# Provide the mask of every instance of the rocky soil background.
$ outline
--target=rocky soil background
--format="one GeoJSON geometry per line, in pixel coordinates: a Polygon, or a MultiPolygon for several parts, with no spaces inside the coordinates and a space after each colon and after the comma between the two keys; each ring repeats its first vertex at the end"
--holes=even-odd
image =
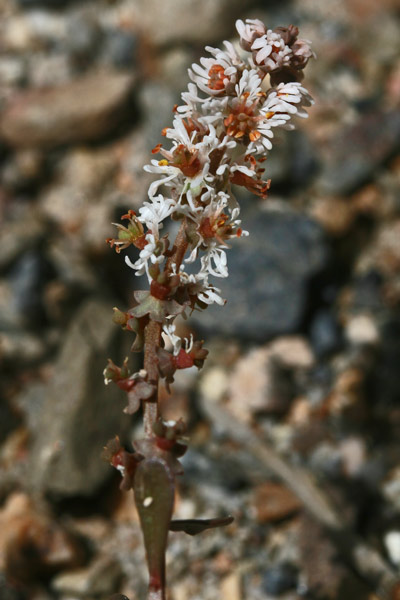
{"type": "Polygon", "coordinates": [[[123,396],[103,384],[102,371],[109,356],[118,361],[127,354],[130,340],[110,321],[114,304],[123,309],[141,283],[103,241],[114,233],[111,221],[145,201],[148,179],[142,168],[172,117],[171,109],[187,84],[187,68],[203,54],[203,46],[234,38],[234,18],[258,17],[269,26],[298,24],[302,37],[310,39],[319,58],[307,67],[307,84],[317,103],[298,130],[281,137],[265,165],[273,186],[265,204],[242,194],[244,226],[252,235],[235,243],[228,257],[231,275],[223,287],[227,307],[210,309],[181,327],[203,334],[211,355],[202,372],[181,371],[172,396],[162,395],[165,417],[183,417],[189,422],[191,443],[176,508],[177,518],[235,515],[234,525],[194,538],[171,532],[168,559],[170,600],[264,600],[273,599],[356,600],[400,597],[399,587],[373,595],[375,571],[366,553],[360,563],[349,548],[363,542],[381,565],[376,572],[396,575],[400,566],[400,12],[397,0],[295,0],[291,1],[189,0],[1,0],[0,5],[0,556],[0,596],[2,600],[102,600],[119,591],[134,600],[145,597],[146,575],[141,536],[131,494],[120,494],[118,477],[99,459],[103,445],[118,432],[125,441],[140,433],[140,422],[122,414],[123,396]],[[326,531],[341,531],[342,544],[326,531]]]}

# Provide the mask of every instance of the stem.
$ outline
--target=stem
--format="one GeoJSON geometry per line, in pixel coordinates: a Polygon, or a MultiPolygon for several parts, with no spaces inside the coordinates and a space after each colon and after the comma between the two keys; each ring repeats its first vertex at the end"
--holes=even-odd
{"type": "Polygon", "coordinates": [[[165,271],[169,275],[172,271],[172,265],[175,264],[177,273],[181,264],[186,253],[188,246],[188,242],[186,238],[186,216],[182,221],[173,246],[173,252],[166,262],[165,271]]]}
{"type": "MultiPolygon", "coordinates": [[[[162,324],[156,321],[150,320],[145,329],[144,358],[144,368],[148,375],[148,379],[149,383],[154,384],[156,389],[152,396],[144,402],[144,424],[145,436],[149,438],[153,437],[153,425],[157,420],[159,415],[158,396],[158,387],[159,379],[157,350],[160,346],[161,338],[162,324]]],[[[178,271],[187,250],[188,244],[185,233],[186,225],[186,218],[184,218],[176,237],[173,247],[173,252],[166,262],[165,273],[170,274],[172,271],[172,265],[175,264],[178,271]]]]}
{"type": "Polygon", "coordinates": [[[157,348],[160,346],[162,325],[156,321],[150,320],[145,329],[144,360],[144,368],[148,375],[148,381],[156,387],[155,391],[151,397],[144,402],[144,424],[145,436],[149,438],[153,437],[153,424],[158,420],[158,386],[159,378],[157,352],[157,348]]]}
{"type": "Polygon", "coordinates": [[[165,600],[165,591],[161,589],[156,591],[152,590],[149,590],[147,600],[165,600]]]}

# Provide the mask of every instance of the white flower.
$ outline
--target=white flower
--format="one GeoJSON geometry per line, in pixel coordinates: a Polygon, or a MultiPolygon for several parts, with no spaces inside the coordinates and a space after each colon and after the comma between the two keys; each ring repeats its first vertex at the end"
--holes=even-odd
{"type": "Polygon", "coordinates": [[[254,102],[261,93],[261,85],[262,81],[258,73],[254,68],[249,70],[245,69],[243,72],[239,81],[235,87],[235,92],[239,98],[244,94],[246,94],[248,103],[254,102]]]}
{"type": "Polygon", "coordinates": [[[168,323],[163,325],[163,332],[172,345],[174,356],[178,355],[182,345],[182,339],[175,334],[176,326],[172,323],[168,323]]]}
{"type": "Polygon", "coordinates": [[[225,251],[214,242],[206,248],[205,253],[200,259],[201,265],[201,272],[209,274],[214,276],[223,278],[228,277],[227,259],[225,251]]]}
{"type": "Polygon", "coordinates": [[[139,220],[146,225],[149,230],[154,234],[162,227],[162,221],[164,220],[174,212],[177,203],[172,199],[165,198],[161,194],[156,197],[152,197],[151,202],[145,202],[139,210],[139,220]]]}
{"type": "Polygon", "coordinates": [[[198,294],[199,300],[208,305],[214,304],[215,303],[222,306],[227,302],[220,296],[221,290],[217,288],[208,283],[204,288],[202,292],[198,294]]]}
{"type": "Polygon", "coordinates": [[[236,28],[239,34],[240,38],[240,44],[246,51],[250,51],[252,45],[255,39],[265,34],[266,32],[266,28],[264,24],[260,20],[256,19],[247,19],[245,23],[241,20],[236,20],[236,28]]]}
{"type": "Polygon", "coordinates": [[[255,39],[251,46],[251,50],[253,51],[253,59],[256,65],[264,66],[269,71],[289,65],[292,57],[293,53],[290,47],[286,45],[281,35],[279,33],[269,30],[265,34],[255,39]]]}
{"type": "Polygon", "coordinates": [[[312,105],[313,101],[307,90],[298,82],[291,82],[287,83],[281,83],[269,93],[266,103],[262,107],[262,112],[268,113],[273,111],[278,118],[285,118],[285,114],[290,118],[295,115],[306,119],[308,115],[303,107],[312,105]]]}
{"type": "Polygon", "coordinates": [[[197,64],[192,64],[192,69],[189,69],[189,76],[203,92],[209,95],[217,95],[228,92],[238,79],[238,75],[244,64],[230,42],[226,41],[224,43],[226,50],[217,49],[207,46],[206,49],[214,58],[208,58],[204,57],[200,59],[201,66],[197,64]]]}
{"type": "Polygon", "coordinates": [[[160,263],[165,259],[164,255],[157,255],[156,252],[158,244],[158,240],[153,233],[147,233],[145,237],[147,242],[144,248],[140,251],[139,258],[133,264],[128,256],[125,256],[125,262],[128,266],[136,271],[137,276],[143,275],[146,271],[149,281],[152,281],[148,271],[148,263],[150,262],[153,264],[160,263]]]}

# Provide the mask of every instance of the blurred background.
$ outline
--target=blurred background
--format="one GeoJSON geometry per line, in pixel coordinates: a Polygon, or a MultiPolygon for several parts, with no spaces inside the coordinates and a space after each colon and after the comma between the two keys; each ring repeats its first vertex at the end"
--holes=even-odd
{"type": "MultiPolygon", "coordinates": [[[[171,533],[168,553],[170,600],[373,599],[372,587],[330,540],[318,519],[283,482],[278,469],[256,455],[255,447],[279,454],[285,466],[313,477],[314,485],[338,508],[343,527],[374,549],[390,569],[400,567],[400,309],[400,6],[396,0],[201,0],[0,0],[0,600],[101,600],[118,591],[135,600],[144,598],[147,578],[140,532],[131,494],[120,494],[118,476],[99,458],[104,444],[118,432],[124,442],[140,434],[140,418],[123,416],[124,393],[103,384],[102,371],[109,356],[120,364],[132,341],[111,322],[112,307],[128,308],[134,290],[146,286],[104,242],[115,233],[111,223],[145,200],[149,179],[141,168],[150,160],[150,149],[161,141],[160,130],[172,122],[172,109],[188,83],[187,68],[204,54],[204,46],[235,38],[234,19],[260,18],[271,28],[296,24],[302,37],[311,40],[318,57],[307,66],[305,84],[316,100],[308,121],[300,121],[298,130],[280,136],[265,165],[272,189],[266,203],[237,191],[243,207],[243,226],[251,235],[235,243],[228,255],[231,276],[221,284],[227,307],[213,307],[182,325],[182,332],[203,336],[211,354],[202,372],[181,371],[171,397],[163,391],[163,412],[168,419],[183,416],[189,424],[190,448],[183,460],[185,472],[177,499],[176,516],[183,518],[235,515],[235,525],[194,538],[171,533]],[[232,421],[247,428],[248,441],[238,440],[218,411],[221,406],[232,421]]],[[[130,355],[132,368],[140,368],[140,356],[130,355]]]]}

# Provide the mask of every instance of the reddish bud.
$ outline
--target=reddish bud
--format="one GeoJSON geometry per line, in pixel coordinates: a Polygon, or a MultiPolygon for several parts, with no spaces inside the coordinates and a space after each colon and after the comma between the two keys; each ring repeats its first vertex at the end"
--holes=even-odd
{"type": "Polygon", "coordinates": [[[183,369],[191,367],[195,364],[194,363],[192,356],[189,354],[183,349],[181,349],[178,354],[175,358],[175,363],[177,368],[179,369],[183,369]]]}
{"type": "Polygon", "coordinates": [[[170,288],[168,286],[160,284],[157,280],[152,280],[150,287],[150,292],[152,296],[160,300],[165,300],[168,296],[170,292],[170,288]]]}

